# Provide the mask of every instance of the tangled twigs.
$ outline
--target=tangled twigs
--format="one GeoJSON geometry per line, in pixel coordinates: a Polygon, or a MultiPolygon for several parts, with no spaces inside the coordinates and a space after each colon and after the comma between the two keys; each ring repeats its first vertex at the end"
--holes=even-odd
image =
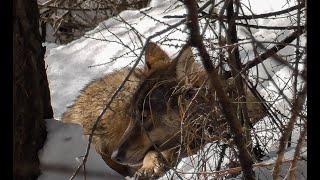
{"type": "Polygon", "coordinates": [[[290,167],[288,174],[288,179],[292,180],[296,179],[295,174],[297,166],[297,163],[299,159],[302,146],[303,146],[305,135],[306,137],[307,131],[307,121],[304,125],[303,130],[300,134],[300,136],[298,140],[297,147],[296,145],[294,156],[292,161],[290,167]]]}
{"type": "Polygon", "coordinates": [[[190,41],[193,46],[196,47],[199,52],[201,59],[203,65],[208,75],[210,83],[216,92],[218,97],[220,100],[222,106],[222,110],[226,118],[231,129],[231,131],[234,136],[235,143],[239,151],[239,157],[241,166],[244,173],[244,179],[255,179],[255,175],[252,168],[253,160],[246,146],[246,143],[241,124],[239,120],[235,114],[235,111],[229,99],[223,89],[222,84],[217,72],[212,63],[209,55],[203,43],[203,39],[200,35],[198,20],[198,12],[197,3],[193,0],[186,0],[185,3],[188,13],[188,21],[189,19],[188,27],[190,31],[190,41]]]}
{"type": "MultiPolygon", "coordinates": [[[[285,65],[294,71],[295,69],[287,62],[275,56],[277,52],[286,47],[286,45],[290,43],[300,36],[300,35],[304,33],[305,30],[304,29],[300,29],[296,31],[295,31],[283,40],[282,39],[281,43],[276,45],[271,48],[266,50],[267,51],[263,53],[259,55],[259,56],[248,62],[244,65],[243,71],[245,71],[259,64],[265,60],[270,57],[274,57],[278,62],[285,65]]],[[[261,43],[260,43],[257,41],[255,41],[260,47],[264,48],[261,43]]],[[[305,75],[301,74],[302,77],[306,80],[306,79],[305,75]]],[[[254,38],[250,35],[253,40],[254,38]]]]}
{"type": "Polygon", "coordinates": [[[303,88],[302,90],[298,95],[293,104],[292,112],[292,115],[286,128],[281,138],[280,139],[280,144],[278,150],[278,154],[277,158],[273,172],[273,179],[277,180],[278,178],[279,180],[280,167],[282,160],[284,157],[285,147],[288,141],[290,135],[293,129],[295,123],[297,119],[298,115],[301,111],[306,98],[307,92],[307,83],[305,83],[303,88]]]}
{"type": "MultiPolygon", "coordinates": [[[[205,174],[214,176],[215,178],[224,177],[228,175],[235,174],[239,173],[242,169],[241,167],[233,167],[235,168],[230,168],[218,171],[206,172],[180,172],[178,173],[185,174],[205,174]]],[[[265,163],[261,162],[263,163],[259,163],[253,164],[253,168],[258,168],[269,167],[273,165],[274,165],[275,162],[265,163]]],[[[292,162],[294,161],[290,159],[285,160],[281,161],[281,163],[285,163],[292,162]]]]}

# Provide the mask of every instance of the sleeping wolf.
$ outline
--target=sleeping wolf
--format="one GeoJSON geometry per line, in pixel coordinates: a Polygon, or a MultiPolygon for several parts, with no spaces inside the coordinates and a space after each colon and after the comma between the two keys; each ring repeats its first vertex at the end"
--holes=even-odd
{"type": "MultiPolygon", "coordinates": [[[[112,103],[109,110],[105,113],[94,133],[93,142],[97,151],[108,165],[122,175],[129,176],[136,174],[147,177],[154,177],[162,175],[165,171],[169,167],[180,158],[193,153],[202,145],[213,140],[222,139],[228,136],[228,131],[224,117],[220,111],[220,107],[213,93],[209,91],[206,74],[195,61],[190,47],[184,48],[180,51],[178,57],[172,60],[160,47],[153,43],[148,43],[145,54],[145,67],[134,71],[134,75],[130,77],[116,98],[112,103]],[[178,148],[180,157],[177,158],[178,148]]],[[[70,122],[82,125],[85,134],[89,134],[96,119],[104,107],[105,103],[118,87],[131,69],[124,68],[106,75],[102,78],[94,81],[84,88],[81,94],[70,108],[64,113],[62,118],[64,122],[70,122]]],[[[252,108],[248,110],[256,113],[262,108],[252,108]]],[[[262,118],[252,116],[251,119],[262,118]]]]}

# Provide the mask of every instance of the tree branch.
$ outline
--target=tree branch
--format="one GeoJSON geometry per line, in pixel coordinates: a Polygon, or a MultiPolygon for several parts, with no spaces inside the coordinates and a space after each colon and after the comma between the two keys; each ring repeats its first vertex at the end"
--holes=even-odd
{"type": "Polygon", "coordinates": [[[273,179],[275,180],[279,179],[280,167],[282,160],[284,157],[284,153],[287,141],[294,127],[294,123],[296,122],[298,115],[303,107],[303,105],[305,101],[307,93],[307,83],[305,83],[303,88],[302,90],[295,100],[293,104],[293,107],[291,111],[292,115],[286,128],[281,138],[280,137],[280,142],[278,150],[276,162],[273,172],[273,179]]]}
{"type": "MultiPolygon", "coordinates": [[[[304,33],[304,30],[302,29],[297,29],[299,30],[295,31],[283,40],[278,44],[269,49],[265,50],[267,51],[263,53],[257,57],[252,60],[248,62],[244,65],[243,71],[245,71],[259,64],[265,60],[273,56],[279,51],[287,46],[286,44],[289,44],[302,34],[304,33]]],[[[289,63],[285,61],[285,62],[280,60],[280,63],[283,64],[287,65],[289,63]]],[[[306,79],[305,77],[302,78],[306,79]]],[[[289,68],[291,69],[290,66],[289,68]]]]}
{"type": "MultiPolygon", "coordinates": [[[[248,15],[236,16],[234,17],[236,20],[249,19],[247,20],[252,19],[267,18],[273,16],[278,16],[296,10],[300,8],[301,9],[305,7],[305,3],[303,2],[295,6],[293,6],[283,10],[273,12],[261,14],[256,14],[248,15]]],[[[188,15],[184,14],[182,15],[168,15],[162,17],[164,18],[184,18],[188,15]]],[[[226,19],[226,16],[223,15],[219,18],[226,19]]],[[[216,19],[216,15],[211,15],[214,16],[216,19]]],[[[199,9],[199,12],[203,11],[199,9]]],[[[206,12],[201,12],[204,13],[206,12]]]]}
{"type": "Polygon", "coordinates": [[[198,20],[198,12],[197,3],[193,0],[186,0],[185,3],[188,13],[188,19],[189,21],[187,25],[190,31],[190,41],[192,46],[196,47],[199,52],[201,59],[203,65],[208,75],[210,83],[216,92],[222,106],[222,110],[225,115],[229,125],[231,129],[231,131],[234,136],[235,143],[239,151],[239,157],[241,166],[244,173],[244,179],[255,179],[255,175],[252,169],[253,160],[247,149],[246,144],[245,138],[243,132],[240,121],[235,114],[235,111],[229,99],[223,89],[222,86],[221,80],[218,75],[217,71],[214,67],[210,59],[210,57],[203,43],[202,37],[200,35],[198,20]]]}

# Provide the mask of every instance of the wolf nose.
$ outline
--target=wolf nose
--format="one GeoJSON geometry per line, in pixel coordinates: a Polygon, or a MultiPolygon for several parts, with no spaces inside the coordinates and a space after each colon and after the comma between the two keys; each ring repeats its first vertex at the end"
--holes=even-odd
{"type": "Polygon", "coordinates": [[[123,156],[121,156],[118,150],[117,150],[113,151],[113,152],[111,156],[111,159],[119,163],[123,162],[123,156]]]}

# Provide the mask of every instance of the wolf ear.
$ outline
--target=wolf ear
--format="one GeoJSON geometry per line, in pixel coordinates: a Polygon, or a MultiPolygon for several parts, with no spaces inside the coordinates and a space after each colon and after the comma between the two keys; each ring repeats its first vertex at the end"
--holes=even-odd
{"type": "Polygon", "coordinates": [[[145,65],[146,69],[150,70],[151,69],[158,68],[156,67],[162,66],[166,64],[170,63],[170,60],[171,61],[169,57],[159,46],[152,42],[149,42],[146,48],[145,55],[145,65]]]}
{"type": "Polygon", "coordinates": [[[194,71],[194,69],[195,59],[194,59],[192,51],[190,47],[189,47],[182,49],[181,55],[178,58],[177,64],[176,67],[176,71],[177,77],[178,79],[182,79],[182,78],[186,77],[194,71]]]}

